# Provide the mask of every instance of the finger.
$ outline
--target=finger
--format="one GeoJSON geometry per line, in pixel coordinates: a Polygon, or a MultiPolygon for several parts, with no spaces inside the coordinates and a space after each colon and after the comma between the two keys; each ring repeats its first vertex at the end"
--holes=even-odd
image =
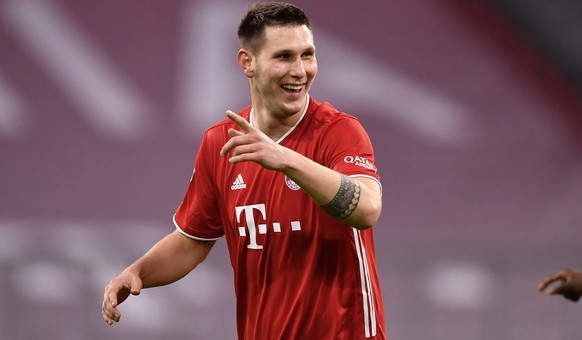
{"type": "Polygon", "coordinates": [[[234,163],[245,161],[252,161],[256,159],[256,155],[257,149],[255,146],[251,145],[241,145],[237,147],[236,147],[232,153],[230,159],[229,157],[229,162],[234,163]]]}
{"type": "Polygon", "coordinates": [[[107,301],[108,303],[106,305],[107,308],[111,307],[112,308],[116,308],[118,304],[117,296],[117,292],[110,291],[107,296],[107,301]]]}
{"type": "Polygon", "coordinates": [[[106,301],[104,301],[102,307],[102,316],[105,322],[111,325],[115,321],[119,321],[120,315],[121,314],[106,301]]]}
{"type": "Polygon", "coordinates": [[[120,322],[121,314],[117,308],[119,301],[119,294],[122,289],[126,289],[133,293],[137,295],[141,289],[142,284],[139,279],[133,278],[130,284],[126,284],[121,287],[118,282],[115,283],[112,281],[105,287],[104,298],[102,306],[102,315],[104,320],[110,325],[114,322],[120,322]]]}
{"type": "Polygon", "coordinates": [[[104,294],[103,302],[103,306],[102,306],[104,311],[112,311],[114,307],[115,309],[116,303],[116,293],[113,292],[111,288],[111,283],[109,283],[106,287],[104,294]]]}
{"type": "Polygon", "coordinates": [[[223,146],[220,152],[220,155],[223,157],[227,155],[230,151],[232,149],[236,146],[235,141],[232,140],[234,139],[231,139],[223,146]]]}
{"type": "Polygon", "coordinates": [[[558,287],[551,288],[546,290],[546,293],[550,295],[556,295],[561,294],[560,291],[560,286],[556,286],[558,287]]]}
{"type": "Polygon", "coordinates": [[[229,128],[228,133],[231,137],[235,137],[244,135],[244,132],[238,130],[232,129],[230,129],[229,128]]]}
{"type": "Polygon", "coordinates": [[[106,304],[102,307],[102,314],[106,322],[109,321],[114,321],[118,322],[120,320],[121,314],[118,310],[118,309],[113,307],[106,304]]]}
{"type": "Polygon", "coordinates": [[[538,289],[540,292],[545,290],[554,280],[552,280],[548,278],[543,281],[538,285],[538,289]]]}
{"type": "Polygon", "coordinates": [[[104,310],[102,308],[102,317],[105,322],[110,325],[113,323],[112,319],[108,316],[104,310]]]}
{"type": "Polygon", "coordinates": [[[102,314],[105,320],[105,321],[118,320],[120,315],[119,311],[108,301],[104,301],[102,307],[102,314]]]}
{"type": "Polygon", "coordinates": [[[242,145],[250,143],[249,142],[249,140],[244,138],[245,137],[241,138],[243,134],[240,136],[236,136],[232,138],[227,142],[225,144],[221,150],[220,153],[221,156],[225,156],[233,149],[242,145]]]}
{"type": "Polygon", "coordinates": [[[226,113],[227,117],[233,121],[233,122],[239,126],[244,133],[249,132],[252,128],[252,127],[248,121],[247,121],[242,117],[230,110],[229,109],[226,113]]]}
{"type": "Polygon", "coordinates": [[[235,156],[229,158],[229,163],[239,163],[244,162],[255,161],[255,159],[252,155],[248,153],[243,153],[245,154],[242,154],[235,156]]]}
{"type": "Polygon", "coordinates": [[[111,314],[104,310],[102,310],[102,316],[104,320],[107,324],[112,325],[114,321],[115,322],[119,322],[121,316],[119,313],[113,314],[111,314]]]}
{"type": "Polygon", "coordinates": [[[544,290],[551,284],[557,281],[561,281],[563,282],[565,278],[564,277],[561,272],[558,272],[548,277],[541,282],[538,287],[539,291],[543,291],[544,290]]]}

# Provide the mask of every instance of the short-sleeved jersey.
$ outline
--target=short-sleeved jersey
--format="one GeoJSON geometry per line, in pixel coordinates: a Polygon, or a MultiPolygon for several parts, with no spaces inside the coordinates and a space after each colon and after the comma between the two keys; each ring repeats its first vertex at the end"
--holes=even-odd
{"type": "MultiPolygon", "coordinates": [[[[375,254],[372,228],[360,231],[332,218],[291,179],[280,172],[266,169],[253,162],[230,164],[228,158],[219,156],[220,150],[229,139],[228,128],[238,128],[232,121],[225,119],[206,130],[195,161],[195,171],[184,199],[173,218],[179,231],[194,239],[211,240],[225,237],[234,273],[237,316],[237,331],[240,339],[386,339],[383,307],[375,254]]],[[[349,176],[364,176],[379,181],[371,143],[364,129],[355,117],[340,112],[327,103],[320,103],[309,97],[309,104],[299,121],[277,143],[303,155],[320,164],[349,176]]],[[[251,107],[238,113],[251,123],[251,107]]]]}

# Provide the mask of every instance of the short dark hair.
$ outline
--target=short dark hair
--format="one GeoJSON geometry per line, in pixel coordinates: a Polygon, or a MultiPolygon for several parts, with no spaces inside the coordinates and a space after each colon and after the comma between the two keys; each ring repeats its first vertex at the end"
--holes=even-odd
{"type": "Polygon", "coordinates": [[[302,9],[290,3],[278,2],[258,2],[251,5],[242,19],[238,28],[238,37],[242,48],[247,48],[256,53],[260,47],[259,43],[264,34],[266,26],[287,26],[285,25],[295,26],[305,25],[311,30],[311,24],[309,19],[302,9]]]}

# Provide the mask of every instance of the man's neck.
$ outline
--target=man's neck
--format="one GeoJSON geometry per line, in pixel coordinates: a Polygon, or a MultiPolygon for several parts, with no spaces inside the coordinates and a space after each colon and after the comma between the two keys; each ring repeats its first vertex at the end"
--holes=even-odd
{"type": "Polygon", "coordinates": [[[275,114],[268,112],[266,108],[260,106],[251,108],[250,121],[251,125],[263,132],[273,140],[277,141],[296,125],[307,109],[309,102],[309,96],[307,96],[305,105],[302,110],[294,114],[287,116],[280,114],[275,114]]]}

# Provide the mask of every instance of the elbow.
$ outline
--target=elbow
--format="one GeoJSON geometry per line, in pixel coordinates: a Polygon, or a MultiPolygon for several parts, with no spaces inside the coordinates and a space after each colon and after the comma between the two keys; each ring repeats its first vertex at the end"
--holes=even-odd
{"type": "Polygon", "coordinates": [[[380,200],[377,202],[371,202],[366,208],[356,212],[353,220],[349,224],[353,227],[359,230],[365,230],[370,228],[377,223],[380,217],[382,208],[380,200]]]}
{"type": "Polygon", "coordinates": [[[382,199],[381,188],[376,181],[373,181],[369,179],[360,179],[360,181],[362,192],[359,203],[353,214],[350,225],[355,228],[361,230],[369,229],[376,224],[380,217],[382,209],[382,199]]]}
{"type": "Polygon", "coordinates": [[[380,215],[379,213],[375,214],[371,214],[367,216],[366,215],[358,225],[354,226],[354,228],[361,230],[365,230],[370,228],[377,223],[378,220],[380,215]]]}

